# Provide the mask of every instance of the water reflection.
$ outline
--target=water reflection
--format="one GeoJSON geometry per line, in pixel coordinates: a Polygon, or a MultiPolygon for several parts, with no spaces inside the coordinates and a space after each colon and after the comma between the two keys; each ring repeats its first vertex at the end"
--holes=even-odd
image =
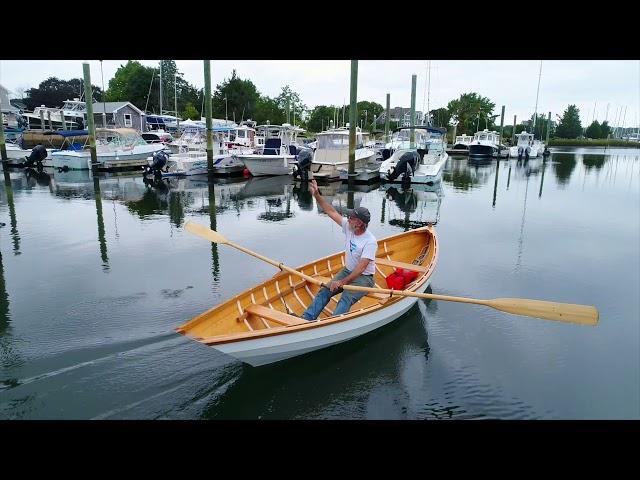
{"type": "Polygon", "coordinates": [[[557,153],[553,152],[551,159],[558,183],[561,188],[567,184],[577,163],[576,160],[576,155],[572,153],[557,153]]]}
{"type": "Polygon", "coordinates": [[[17,221],[14,201],[12,181],[10,173],[8,169],[3,167],[5,193],[9,210],[11,229],[11,235],[13,243],[13,249],[14,255],[20,255],[20,238],[17,226],[17,221]]]}
{"type": "Polygon", "coordinates": [[[4,267],[2,253],[0,250],[0,338],[4,335],[9,325],[10,318],[9,307],[9,298],[6,287],[4,271],[4,267]]]}
{"type": "Polygon", "coordinates": [[[308,187],[308,182],[297,182],[294,186],[292,193],[297,202],[300,209],[304,211],[313,211],[313,197],[308,187]]]}
{"type": "Polygon", "coordinates": [[[238,194],[238,199],[263,199],[264,207],[265,211],[257,216],[259,220],[274,222],[278,222],[293,217],[294,213],[291,207],[291,203],[293,195],[294,184],[289,176],[275,176],[271,177],[254,177],[250,178],[238,194]]]}
{"type": "Polygon", "coordinates": [[[65,198],[69,199],[74,198],[90,199],[94,196],[95,190],[92,181],[91,171],[87,170],[70,170],[66,172],[54,172],[54,176],[52,182],[52,194],[57,197],[65,198]]]}
{"type": "Polygon", "coordinates": [[[25,168],[24,172],[27,179],[27,183],[32,187],[36,185],[45,186],[51,186],[51,181],[52,177],[50,175],[46,170],[42,169],[25,168]]]}
{"type": "Polygon", "coordinates": [[[96,212],[100,250],[103,271],[108,272],[109,268],[105,231],[102,208],[102,198],[99,178],[96,176],[93,177],[94,195],[96,208],[96,212]]]}
{"type": "Polygon", "coordinates": [[[466,157],[454,157],[450,156],[446,162],[443,170],[442,177],[444,182],[452,185],[457,190],[469,190],[475,188],[479,183],[478,179],[471,174],[469,166],[469,159],[466,157]]]}
{"type": "Polygon", "coordinates": [[[440,208],[444,193],[442,182],[438,182],[431,186],[420,184],[412,184],[405,188],[399,185],[393,184],[383,184],[380,188],[385,194],[382,207],[383,215],[382,221],[384,222],[384,212],[387,200],[405,214],[400,218],[397,217],[390,207],[388,224],[399,227],[406,231],[410,229],[419,228],[429,225],[436,225],[439,219],[440,208]]]}
{"type": "MultiPolygon", "coordinates": [[[[291,418],[291,412],[295,412],[295,418],[313,419],[386,418],[411,418],[411,399],[416,397],[414,390],[420,390],[425,378],[414,378],[407,374],[407,365],[416,362],[427,364],[429,357],[428,336],[421,311],[416,304],[403,316],[386,326],[355,339],[288,360],[257,368],[244,365],[239,378],[204,409],[201,416],[205,419],[278,419],[291,418]],[[387,396],[386,404],[382,406],[378,400],[379,395],[387,396]],[[399,407],[397,401],[408,404],[399,407]],[[393,398],[388,399],[388,390],[393,398]]],[[[425,401],[421,397],[416,403],[425,401]]]]}
{"type": "Polygon", "coordinates": [[[492,207],[495,208],[496,202],[497,190],[498,180],[499,174],[500,162],[498,159],[496,163],[495,178],[494,185],[493,198],[492,207]]]}
{"type": "Polygon", "coordinates": [[[600,170],[603,166],[608,156],[600,154],[594,154],[590,155],[583,155],[582,160],[583,165],[584,165],[587,172],[595,167],[596,170],[600,170]]]}
{"type": "MultiPolygon", "coordinates": [[[[216,205],[215,190],[215,185],[212,180],[207,183],[208,195],[208,202],[209,200],[208,210],[210,222],[210,230],[217,231],[216,205]]],[[[212,291],[216,293],[217,287],[217,283],[220,277],[220,271],[218,247],[217,242],[211,242],[212,272],[213,283],[212,286],[212,291]]]]}

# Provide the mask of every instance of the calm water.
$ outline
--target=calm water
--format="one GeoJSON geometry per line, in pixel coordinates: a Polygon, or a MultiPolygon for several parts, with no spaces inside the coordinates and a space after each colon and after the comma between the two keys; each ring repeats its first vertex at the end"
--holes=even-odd
{"type": "Polygon", "coordinates": [[[486,307],[421,300],[405,315],[385,327],[351,341],[276,364],[255,369],[173,332],[175,327],[221,301],[275,274],[275,268],[229,247],[211,245],[183,230],[186,219],[209,225],[234,242],[293,267],[342,249],[342,233],[307,194],[282,177],[207,184],[206,179],[179,179],[146,185],[140,176],[104,176],[94,179],[82,171],[31,176],[20,170],[5,172],[0,194],[0,419],[640,419],[640,151],[563,149],[546,161],[474,163],[463,157],[448,160],[440,190],[424,191],[362,187],[350,192],[339,182],[320,189],[337,206],[364,205],[373,213],[370,227],[377,238],[436,221],[442,250],[431,287],[434,293],[480,298],[515,297],[597,305],[602,319],[596,328],[509,315],[486,307]]]}

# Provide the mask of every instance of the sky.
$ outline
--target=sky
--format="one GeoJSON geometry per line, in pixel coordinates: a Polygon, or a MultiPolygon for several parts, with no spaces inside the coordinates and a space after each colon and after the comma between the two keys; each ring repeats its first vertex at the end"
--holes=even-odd
{"type": "MultiPolygon", "coordinates": [[[[512,124],[514,114],[520,121],[530,118],[536,110],[536,96],[540,82],[536,112],[547,114],[550,110],[554,119],[565,111],[569,103],[579,107],[582,124],[586,126],[595,118],[601,122],[607,118],[611,126],[617,124],[636,128],[640,120],[640,60],[543,60],[540,76],[540,61],[524,60],[364,60],[358,62],[358,100],[374,101],[386,107],[386,93],[390,94],[392,108],[396,106],[410,107],[411,75],[417,75],[416,110],[441,108],[464,93],[475,92],[495,102],[494,114],[500,114],[501,106],[505,105],[505,125],[512,124]]],[[[212,90],[236,69],[237,75],[254,83],[260,93],[274,98],[285,84],[299,94],[304,104],[311,108],[317,105],[341,105],[350,101],[350,60],[211,60],[212,90]]],[[[40,82],[52,76],[65,80],[83,77],[82,62],[90,63],[92,84],[102,87],[101,64],[99,60],[0,60],[0,84],[19,97],[20,89],[36,88],[40,82]]],[[[199,89],[204,86],[203,62],[195,60],[176,60],[177,67],[187,81],[199,89]]],[[[102,65],[105,90],[119,66],[126,64],[126,60],[103,60],[102,65]]],[[[158,66],[158,60],[139,60],[145,66],[158,66]]]]}

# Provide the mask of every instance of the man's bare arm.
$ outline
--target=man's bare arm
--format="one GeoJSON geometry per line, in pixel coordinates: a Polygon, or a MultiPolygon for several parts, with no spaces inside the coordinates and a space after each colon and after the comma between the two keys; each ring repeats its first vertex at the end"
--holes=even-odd
{"type": "Polygon", "coordinates": [[[339,225],[341,226],[343,218],[341,214],[337,212],[333,206],[323,198],[319,191],[316,180],[312,180],[309,184],[310,191],[320,206],[327,214],[327,215],[339,225]]]}
{"type": "Polygon", "coordinates": [[[332,292],[340,288],[345,285],[349,284],[363,273],[366,268],[371,260],[366,258],[362,258],[351,273],[346,277],[341,280],[335,280],[330,283],[329,287],[332,292]]]}

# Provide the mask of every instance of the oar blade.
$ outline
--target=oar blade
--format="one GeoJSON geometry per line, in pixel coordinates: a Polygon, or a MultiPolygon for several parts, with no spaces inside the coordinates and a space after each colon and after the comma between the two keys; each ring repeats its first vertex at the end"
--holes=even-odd
{"type": "Polygon", "coordinates": [[[485,304],[498,310],[513,314],[532,317],[573,323],[587,325],[597,325],[599,318],[599,314],[597,309],[593,306],[543,301],[526,299],[512,298],[496,298],[498,299],[487,300],[485,304]]]}
{"type": "Polygon", "coordinates": [[[215,243],[225,244],[229,242],[227,239],[215,231],[195,222],[187,221],[184,226],[185,230],[189,231],[189,232],[215,243]]]}

